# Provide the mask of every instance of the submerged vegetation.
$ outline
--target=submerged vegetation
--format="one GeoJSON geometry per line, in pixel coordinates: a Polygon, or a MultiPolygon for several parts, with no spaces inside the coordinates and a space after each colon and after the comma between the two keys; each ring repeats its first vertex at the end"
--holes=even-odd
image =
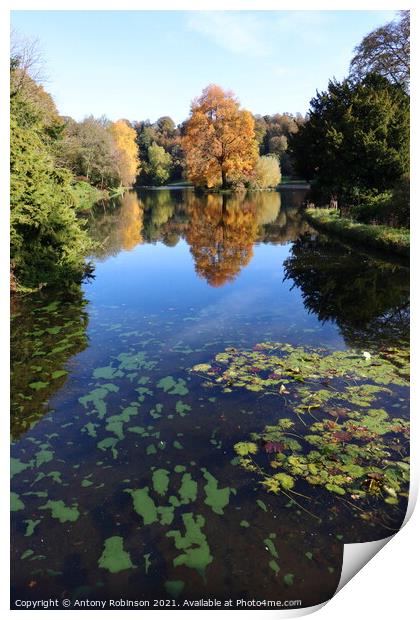
{"type": "Polygon", "coordinates": [[[303,195],[289,189],[282,193],[264,192],[227,196],[165,190],[124,193],[119,209],[100,204],[89,216],[90,235],[97,242],[98,278],[85,287],[88,302],[49,290],[13,299],[12,438],[13,579],[16,592],[77,592],[82,586],[102,601],[115,586],[128,597],[141,587],[150,598],[169,595],[181,598],[221,591],[230,578],[236,591],[263,598],[293,589],[308,606],[332,595],[340,574],[343,541],[368,540],[395,532],[403,520],[408,488],[407,358],[397,341],[407,328],[406,269],[356,252],[313,232],[297,207],[303,195]],[[351,346],[354,332],[365,347],[343,352],[341,332],[351,346]],[[277,244],[287,244],[287,258],[278,260],[277,244]],[[253,251],[259,270],[246,268],[253,251]],[[221,300],[217,311],[208,296],[221,300]],[[248,298],[249,309],[236,301],[248,298]],[[290,292],[292,281],[302,292],[290,292]],[[391,314],[400,307],[401,319],[391,314]],[[255,561],[263,568],[255,574],[255,561]]]}
{"type": "MultiPolygon", "coordinates": [[[[363,519],[375,518],[375,505],[381,501],[398,506],[399,499],[408,497],[409,462],[408,453],[409,424],[404,418],[390,416],[380,405],[381,399],[395,393],[399,386],[407,386],[409,377],[407,350],[394,348],[382,349],[375,354],[365,351],[331,351],[271,342],[261,342],[251,351],[229,348],[215,356],[214,362],[195,365],[190,370],[206,379],[204,386],[220,385],[224,393],[239,389],[278,399],[286,414],[291,412],[295,418],[283,417],[275,425],[267,425],[261,430],[251,433],[250,439],[234,444],[239,465],[261,477],[261,484],[270,492],[277,493],[281,491],[290,498],[301,495],[305,488],[297,485],[299,481],[324,489],[336,495],[351,498],[351,505],[363,519]]],[[[404,401],[399,400],[395,406],[404,408],[404,401]]]]}

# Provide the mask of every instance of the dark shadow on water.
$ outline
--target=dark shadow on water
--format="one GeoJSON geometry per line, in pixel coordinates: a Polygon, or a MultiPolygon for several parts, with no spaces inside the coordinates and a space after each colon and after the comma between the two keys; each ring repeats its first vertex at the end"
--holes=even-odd
{"type": "Polygon", "coordinates": [[[337,324],[349,346],[366,348],[407,344],[409,329],[409,271],[406,267],[355,251],[323,235],[307,234],[298,239],[293,245],[289,256],[284,263],[285,276],[301,289],[305,306],[310,313],[315,313],[321,322],[332,321],[337,324]]]}

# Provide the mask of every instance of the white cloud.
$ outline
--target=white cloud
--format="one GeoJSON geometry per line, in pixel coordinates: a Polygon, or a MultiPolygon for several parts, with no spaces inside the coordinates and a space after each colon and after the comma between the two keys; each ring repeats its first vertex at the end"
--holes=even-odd
{"type": "Polygon", "coordinates": [[[235,54],[240,54],[257,57],[269,56],[270,50],[269,46],[264,38],[264,29],[263,24],[255,14],[240,12],[239,13],[212,11],[205,11],[201,12],[195,12],[188,18],[188,28],[202,34],[224,49],[235,54]]]}

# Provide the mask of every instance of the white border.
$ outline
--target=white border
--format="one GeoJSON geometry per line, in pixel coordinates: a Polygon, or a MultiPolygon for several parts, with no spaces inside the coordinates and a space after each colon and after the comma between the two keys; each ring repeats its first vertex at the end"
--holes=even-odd
{"type": "MultiPolygon", "coordinates": [[[[296,0],[293,4],[272,0],[214,0],[210,1],[172,0],[137,1],[133,0],[107,1],[79,0],[65,1],[5,0],[0,7],[0,55],[1,86],[0,144],[3,152],[0,158],[0,203],[1,259],[0,298],[2,355],[0,361],[3,402],[3,431],[0,436],[4,444],[1,472],[4,496],[8,496],[9,480],[8,473],[8,377],[9,367],[8,350],[9,346],[8,331],[9,262],[8,257],[8,214],[9,186],[5,181],[8,177],[8,95],[7,91],[9,59],[9,10],[201,10],[384,10],[411,9],[412,39],[412,110],[419,110],[418,93],[418,48],[419,34],[418,11],[413,1],[397,3],[386,0],[382,1],[357,0],[341,2],[338,7],[336,1],[313,2],[296,0]]],[[[366,618],[375,616],[385,620],[397,617],[407,620],[419,616],[416,597],[418,586],[418,566],[417,557],[420,546],[420,512],[418,509],[405,526],[378,555],[354,577],[348,585],[317,613],[320,620],[354,620],[355,614],[366,618]]],[[[412,440],[412,463],[410,505],[417,494],[419,475],[419,428],[417,408],[419,401],[417,382],[418,372],[418,289],[414,280],[419,259],[418,245],[415,241],[412,245],[412,298],[413,317],[412,324],[412,440]]],[[[2,555],[3,564],[0,605],[5,617],[25,612],[9,611],[8,556],[7,546],[2,555]]],[[[229,614],[229,618],[252,614],[252,618],[270,615],[284,618],[294,611],[231,611],[209,612],[195,611],[193,616],[229,614]]],[[[419,172],[412,176],[412,233],[417,233],[418,216],[419,172]]],[[[418,114],[412,112],[412,170],[420,170],[417,152],[419,129],[418,114]]],[[[174,620],[184,618],[184,611],[141,612],[141,618],[153,614],[153,619],[169,613],[174,620]]],[[[4,505],[1,517],[3,540],[8,540],[9,520],[7,501],[4,505]]],[[[84,618],[85,612],[90,617],[101,612],[67,611],[66,618],[84,618]]],[[[113,618],[128,612],[108,612],[113,618]]],[[[44,611],[33,611],[33,615],[41,615],[44,611]]]]}

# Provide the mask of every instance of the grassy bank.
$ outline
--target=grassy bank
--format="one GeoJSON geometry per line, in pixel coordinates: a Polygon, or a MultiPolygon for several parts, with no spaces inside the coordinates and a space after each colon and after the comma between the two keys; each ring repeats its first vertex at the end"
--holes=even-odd
{"type": "Polygon", "coordinates": [[[328,209],[306,209],[305,214],[306,218],[315,228],[319,228],[339,237],[362,244],[380,250],[395,253],[404,256],[409,256],[410,244],[409,229],[397,229],[382,225],[363,224],[351,220],[347,218],[340,217],[336,211],[328,209]]]}

